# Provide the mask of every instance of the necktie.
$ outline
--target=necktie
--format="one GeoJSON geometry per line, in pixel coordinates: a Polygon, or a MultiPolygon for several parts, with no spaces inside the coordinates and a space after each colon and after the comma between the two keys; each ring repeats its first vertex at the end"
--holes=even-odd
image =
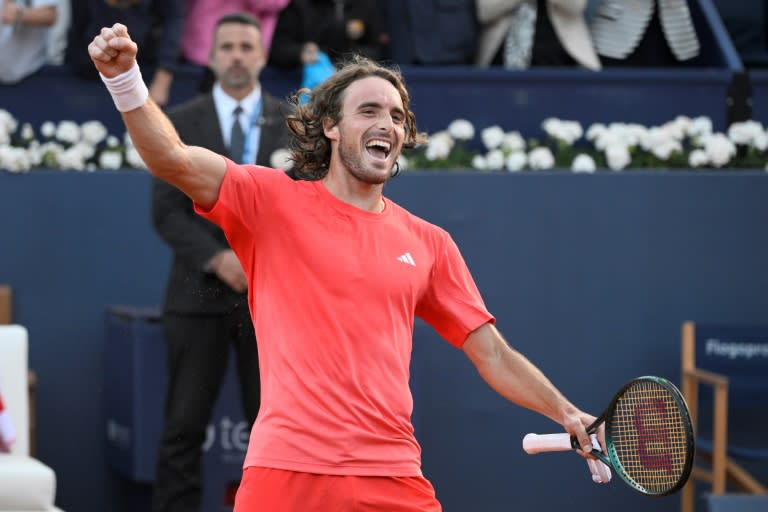
{"type": "Polygon", "coordinates": [[[230,136],[230,157],[238,163],[243,163],[243,156],[245,140],[245,136],[239,121],[239,117],[243,110],[239,104],[233,112],[233,121],[230,136]]]}

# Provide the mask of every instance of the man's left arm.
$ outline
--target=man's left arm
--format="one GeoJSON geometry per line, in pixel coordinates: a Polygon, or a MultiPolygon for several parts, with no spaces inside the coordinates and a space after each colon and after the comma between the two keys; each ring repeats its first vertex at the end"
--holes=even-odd
{"type": "Polygon", "coordinates": [[[3,24],[46,27],[52,26],[57,21],[57,5],[51,5],[35,7],[26,7],[10,1],[2,2],[2,15],[1,19],[3,24]]]}
{"type": "Polygon", "coordinates": [[[170,93],[179,58],[185,12],[183,0],[163,0],[154,3],[162,28],[162,34],[158,42],[157,55],[157,66],[149,87],[150,97],[161,106],[167,105],[170,100],[170,93]]]}
{"type": "Polygon", "coordinates": [[[596,418],[581,411],[569,401],[564,396],[540,370],[524,356],[509,345],[492,323],[486,323],[469,334],[462,348],[481,376],[495,391],[508,400],[518,405],[543,415],[560,424],[570,434],[576,436],[583,452],[587,453],[591,452],[591,442],[586,429],[596,418]]]}

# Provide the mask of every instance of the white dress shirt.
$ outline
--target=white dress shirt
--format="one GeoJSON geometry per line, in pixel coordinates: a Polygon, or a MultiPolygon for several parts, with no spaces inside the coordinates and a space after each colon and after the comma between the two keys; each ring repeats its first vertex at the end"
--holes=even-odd
{"type": "MultiPolygon", "coordinates": [[[[259,119],[263,117],[263,107],[261,103],[261,90],[258,86],[247,96],[239,102],[224,92],[217,82],[213,88],[212,93],[224,143],[228,148],[230,144],[230,130],[234,120],[234,110],[239,104],[243,110],[239,117],[239,121],[246,138],[245,143],[247,154],[244,162],[255,163],[259,145],[260,125],[259,119]],[[258,108],[258,112],[253,111],[258,108]]],[[[240,157],[237,155],[232,155],[236,159],[240,157]]]]}

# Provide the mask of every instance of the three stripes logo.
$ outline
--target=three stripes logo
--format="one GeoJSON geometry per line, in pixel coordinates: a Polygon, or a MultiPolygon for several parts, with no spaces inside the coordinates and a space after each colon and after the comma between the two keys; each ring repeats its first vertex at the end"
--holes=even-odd
{"type": "Polygon", "coordinates": [[[406,253],[398,257],[397,260],[398,261],[415,267],[416,266],[415,262],[413,258],[409,252],[406,252],[406,253]]]}

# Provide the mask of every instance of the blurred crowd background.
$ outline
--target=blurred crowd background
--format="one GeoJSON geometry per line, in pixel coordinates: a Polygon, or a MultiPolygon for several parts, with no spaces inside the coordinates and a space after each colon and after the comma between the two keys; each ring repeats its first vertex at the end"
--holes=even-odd
{"type": "MultiPolygon", "coordinates": [[[[205,73],[214,23],[219,16],[240,10],[255,15],[261,21],[269,69],[297,70],[326,54],[334,64],[352,52],[400,66],[467,66],[524,69],[539,67],[581,67],[597,71],[610,66],[653,67],[687,66],[704,50],[699,42],[695,20],[691,16],[687,0],[387,0],[211,0],[3,0],[0,24],[0,84],[17,84],[46,66],[58,66],[83,79],[97,79],[85,48],[101,27],[122,21],[139,43],[141,63],[153,97],[161,106],[169,103],[174,75],[182,67],[198,67],[205,73]]],[[[716,6],[733,43],[746,68],[768,66],[767,9],[763,0],[714,0],[716,6]]]]}

